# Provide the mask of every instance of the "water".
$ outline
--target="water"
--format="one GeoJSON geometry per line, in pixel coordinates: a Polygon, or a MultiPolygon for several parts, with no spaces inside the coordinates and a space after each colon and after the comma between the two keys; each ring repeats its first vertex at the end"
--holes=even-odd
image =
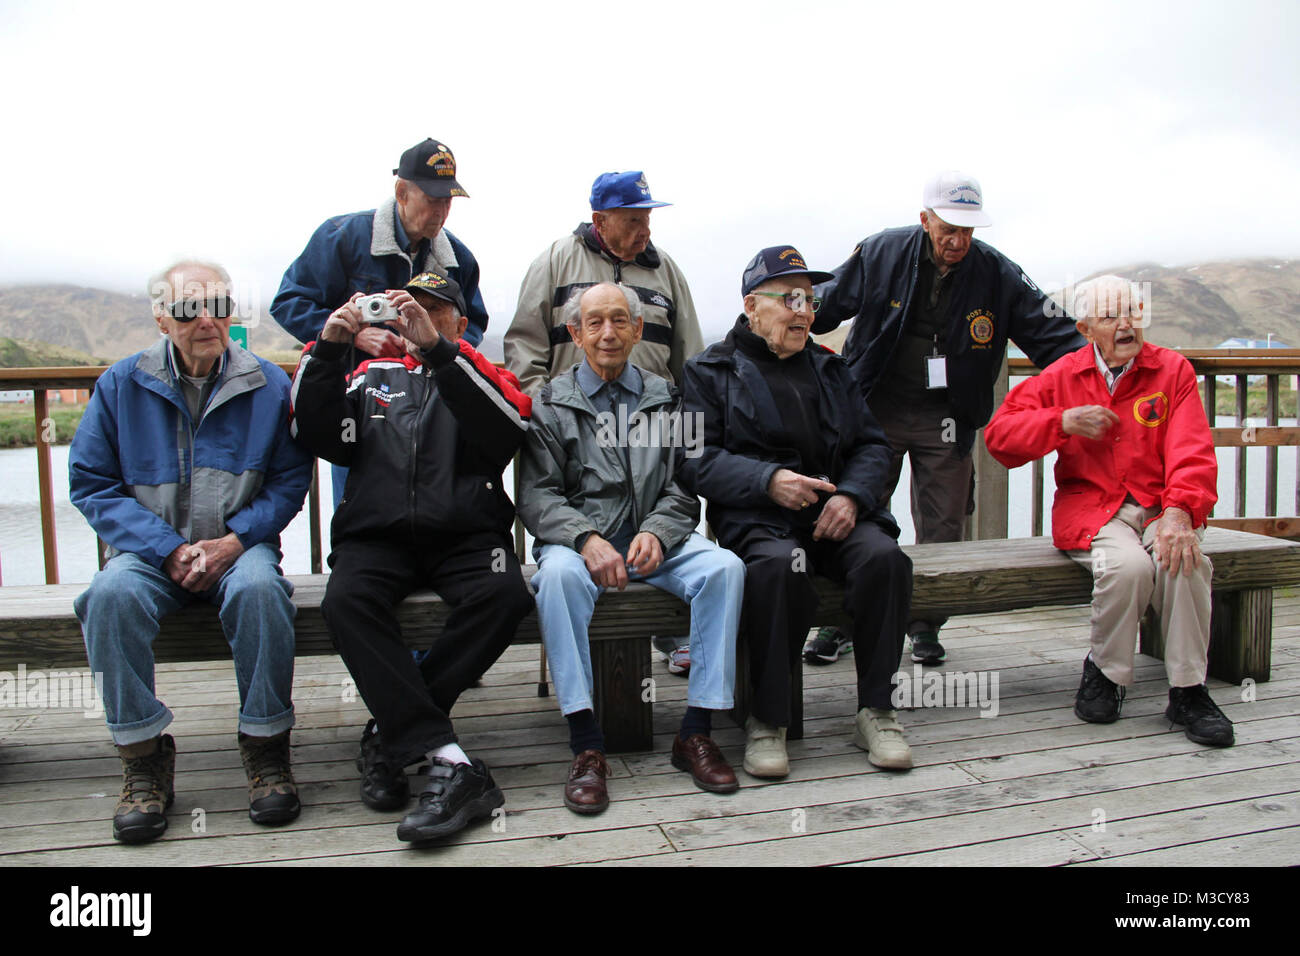
{"type": "MultiPolygon", "coordinates": [[[[35,450],[29,449],[0,449],[0,574],[5,585],[44,584],[44,572],[35,450]]],[[[88,582],[96,570],[94,533],[68,498],[68,445],[51,449],[60,580],[65,583],[88,582]]],[[[1031,465],[1010,472],[1009,537],[1031,536],[1031,465]]],[[[310,573],[309,533],[305,512],[299,514],[282,535],[285,574],[310,573]]],[[[1247,515],[1263,515],[1264,490],[1264,448],[1247,449],[1247,515]]],[[[1294,511],[1297,448],[1280,448],[1278,458],[1279,511],[1287,515],[1294,511]]],[[[911,543],[915,539],[910,513],[910,475],[907,463],[890,506],[902,529],[901,543],[911,543]]],[[[1219,448],[1219,516],[1231,515],[1235,476],[1235,449],[1219,448]]],[[[333,510],[329,466],[320,467],[323,546],[328,554],[328,529],[333,510]]],[[[1049,506],[1055,489],[1052,470],[1055,454],[1046,459],[1045,500],[1049,506]]],[[[1234,419],[1220,415],[1216,425],[1234,426],[1234,419]]],[[[505,486],[513,489],[512,472],[507,468],[505,486]]],[[[1050,533],[1050,514],[1045,517],[1045,533],[1050,533]]],[[[1294,426],[1294,418],[1281,423],[1294,426]]]]}

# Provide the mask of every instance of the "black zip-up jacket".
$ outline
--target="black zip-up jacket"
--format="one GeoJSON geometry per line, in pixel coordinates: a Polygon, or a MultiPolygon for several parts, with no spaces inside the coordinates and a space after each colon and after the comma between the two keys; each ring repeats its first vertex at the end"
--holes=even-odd
{"type": "Polygon", "coordinates": [[[331,528],[331,547],[353,537],[386,538],[409,544],[424,534],[463,533],[484,530],[509,532],[515,511],[502,486],[502,472],[520,446],[530,425],[531,399],[519,392],[514,375],[493,365],[464,341],[454,343],[443,339],[419,360],[409,354],[401,359],[375,359],[363,363],[348,377],[350,345],[323,340],[306,346],[293,381],[291,430],[296,440],[322,458],[350,468],[344,497],[335,512],[331,528]]]}
{"type": "MultiPolygon", "coordinates": [[[[1041,369],[1085,344],[1068,313],[1050,300],[1014,262],[980,240],[972,240],[969,251],[952,273],[946,336],[941,347],[947,358],[947,403],[958,428],[958,445],[963,454],[970,452],[976,431],[987,423],[993,414],[993,390],[1009,338],[1041,369]]],[[[814,288],[823,301],[812,326],[813,333],[827,333],[846,320],[855,319],[843,350],[868,401],[898,345],[917,290],[922,243],[929,240],[922,225],[917,225],[886,230],[862,240],[830,280],[814,288]]]]}
{"type": "MultiPolygon", "coordinates": [[[[678,451],[678,477],[684,487],[708,500],[708,520],[722,546],[731,546],[756,524],[784,536],[806,528],[824,506],[825,498],[806,514],[777,505],[766,492],[772,476],[781,467],[799,470],[799,451],[778,445],[773,432],[781,426],[781,416],[773,395],[754,359],[736,346],[737,331],[749,329],[743,314],[725,338],[684,365],[683,415],[701,415],[703,438],[702,453],[692,458],[678,451]]],[[[884,498],[892,452],[883,431],[870,413],[843,356],[810,342],[800,354],[784,361],[810,360],[819,389],[820,431],[829,453],[829,478],[838,491],[852,496],[859,504],[859,520],[871,520],[896,539],[900,532],[884,498]]]]}

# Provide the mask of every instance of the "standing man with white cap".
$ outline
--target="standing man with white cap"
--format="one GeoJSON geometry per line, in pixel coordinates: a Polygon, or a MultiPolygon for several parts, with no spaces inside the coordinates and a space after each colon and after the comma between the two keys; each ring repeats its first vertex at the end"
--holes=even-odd
{"type": "MultiPolygon", "coordinates": [[[[1041,368],[1085,344],[1069,315],[1051,302],[1018,265],[992,247],[973,238],[973,228],[991,225],[978,180],[959,172],[946,170],[925,183],[919,226],[888,229],[862,240],[830,280],[815,288],[823,303],[813,325],[813,333],[827,333],[846,320],[855,319],[843,349],[872,412],[885,431],[893,450],[889,495],[896,486],[905,454],[911,456],[913,519],[918,543],[961,541],[966,517],[972,511],[973,449],[976,432],[986,424],[994,409],[993,392],[1009,338],[1041,368]]],[[[911,621],[912,661],[936,665],[947,658],[937,633],[947,618],[911,621]]],[[[834,660],[836,638],[823,629],[808,656],[834,660]]]]}

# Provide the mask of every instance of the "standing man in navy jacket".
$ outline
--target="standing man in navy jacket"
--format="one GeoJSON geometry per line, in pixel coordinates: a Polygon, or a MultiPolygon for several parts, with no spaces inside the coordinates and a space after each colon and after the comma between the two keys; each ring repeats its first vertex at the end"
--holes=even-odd
{"type": "MultiPolygon", "coordinates": [[[[939,173],[924,186],[920,225],[886,230],[862,240],[829,281],[816,286],[823,303],[813,325],[813,333],[827,333],[846,320],[855,319],[843,349],[872,412],[884,430],[894,451],[886,503],[897,485],[904,457],[910,454],[913,519],[918,543],[962,540],[966,516],[973,510],[973,446],[976,434],[993,413],[993,391],[1010,338],[1041,368],[1085,344],[1068,315],[1051,301],[1016,264],[989,245],[972,239],[973,228],[991,225],[978,181],[957,171],[939,173]]],[[[911,621],[912,661],[935,665],[947,659],[937,634],[946,617],[911,621]]]]}

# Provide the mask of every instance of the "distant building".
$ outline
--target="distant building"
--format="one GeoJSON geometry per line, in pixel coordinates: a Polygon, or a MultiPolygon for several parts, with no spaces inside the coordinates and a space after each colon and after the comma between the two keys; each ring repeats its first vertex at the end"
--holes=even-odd
{"type": "MultiPolygon", "coordinates": [[[[1291,348],[1276,338],[1268,338],[1263,340],[1234,337],[1220,343],[1216,348],[1223,349],[1248,349],[1291,348]]],[[[1295,389],[1296,378],[1292,376],[1282,376],[1280,381],[1284,387],[1295,389]]],[[[1217,377],[1220,382],[1231,385],[1235,385],[1236,377],[1229,375],[1222,375],[1217,377]]],[[[1265,376],[1250,376],[1248,380],[1249,384],[1259,384],[1265,382],[1265,376]]]]}

